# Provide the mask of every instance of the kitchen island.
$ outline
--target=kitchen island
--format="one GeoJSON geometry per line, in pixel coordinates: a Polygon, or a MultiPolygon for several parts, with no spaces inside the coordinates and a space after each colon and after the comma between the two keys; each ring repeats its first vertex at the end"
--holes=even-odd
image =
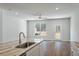
{"type": "Polygon", "coordinates": [[[51,40],[44,40],[37,42],[34,44],[26,48],[16,48],[6,51],[4,51],[0,52],[0,56],[71,56],[71,48],[70,41],[61,41],[57,40],[59,41],[55,40],[53,41],[51,40]]]}

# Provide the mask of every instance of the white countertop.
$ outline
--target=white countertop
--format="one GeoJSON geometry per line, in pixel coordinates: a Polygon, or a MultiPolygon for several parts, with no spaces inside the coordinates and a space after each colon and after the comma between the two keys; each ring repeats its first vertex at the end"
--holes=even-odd
{"type": "Polygon", "coordinates": [[[26,48],[14,48],[10,50],[0,51],[0,56],[18,56],[25,52],[27,52],[27,51],[35,46],[43,41],[44,40],[39,40],[34,42],[36,42],[36,43],[26,48]]]}

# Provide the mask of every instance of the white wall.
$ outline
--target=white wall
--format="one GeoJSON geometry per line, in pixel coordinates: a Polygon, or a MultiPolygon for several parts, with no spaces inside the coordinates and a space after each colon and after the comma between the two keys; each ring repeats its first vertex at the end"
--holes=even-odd
{"type": "Polygon", "coordinates": [[[0,9],[0,42],[2,42],[2,11],[0,9]]]}
{"type": "Polygon", "coordinates": [[[25,36],[26,34],[26,21],[23,19],[19,17],[16,17],[18,16],[13,13],[15,12],[7,11],[4,10],[3,13],[3,20],[2,18],[3,22],[3,42],[8,42],[18,40],[18,35],[20,32],[24,32],[25,36]]]}
{"type": "Polygon", "coordinates": [[[71,41],[77,41],[78,43],[79,39],[79,12],[77,10],[73,16],[72,15],[71,22],[71,41]]]}

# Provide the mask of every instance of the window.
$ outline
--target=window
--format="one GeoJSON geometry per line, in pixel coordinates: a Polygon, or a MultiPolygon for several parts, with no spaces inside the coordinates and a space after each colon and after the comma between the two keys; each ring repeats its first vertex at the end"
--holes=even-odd
{"type": "Polygon", "coordinates": [[[46,30],[46,24],[44,23],[36,23],[35,26],[35,35],[42,35],[43,37],[43,33],[45,36],[46,30]]]}
{"type": "Polygon", "coordinates": [[[46,31],[46,25],[47,24],[43,23],[41,25],[41,31],[46,31]]]}
{"type": "Polygon", "coordinates": [[[56,26],[56,31],[55,35],[56,39],[60,39],[61,35],[61,29],[59,25],[56,26]]]}

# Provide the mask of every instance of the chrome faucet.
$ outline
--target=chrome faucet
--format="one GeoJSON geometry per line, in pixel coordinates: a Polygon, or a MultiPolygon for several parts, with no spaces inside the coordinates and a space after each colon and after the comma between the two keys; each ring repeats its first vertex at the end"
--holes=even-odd
{"type": "Polygon", "coordinates": [[[20,32],[19,35],[19,45],[21,48],[21,42],[22,44],[21,39],[21,35],[23,34],[24,39],[25,37],[25,36],[23,32],[20,32]]]}

